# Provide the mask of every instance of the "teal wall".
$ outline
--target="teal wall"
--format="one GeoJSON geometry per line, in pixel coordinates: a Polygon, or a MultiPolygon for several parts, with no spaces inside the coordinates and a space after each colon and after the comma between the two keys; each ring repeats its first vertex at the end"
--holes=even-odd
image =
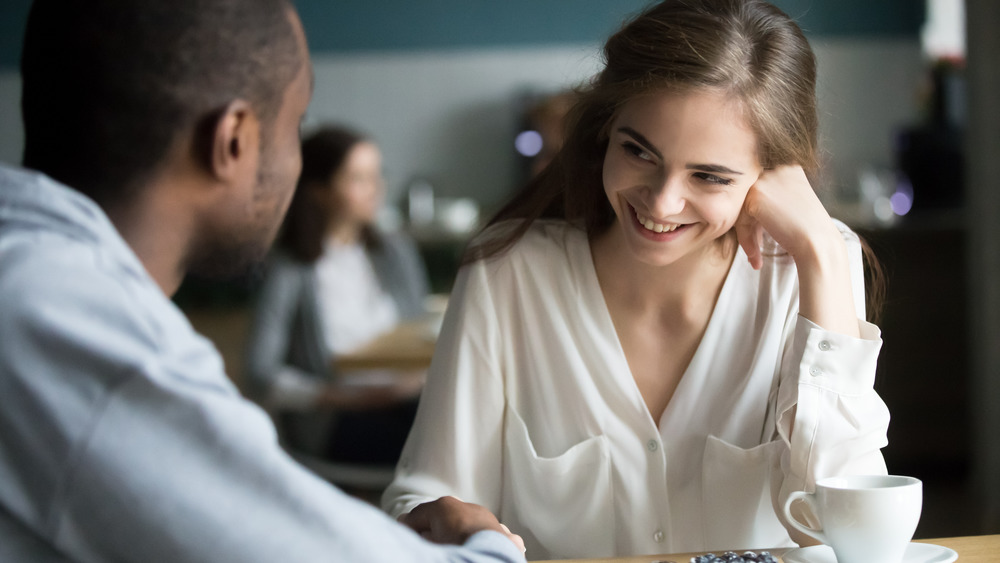
{"type": "Polygon", "coordinates": [[[21,43],[23,39],[23,33],[30,0],[1,0],[0,5],[0,69],[16,68],[19,60],[21,43]]]}
{"type": "MultiPolygon", "coordinates": [[[[412,49],[431,49],[599,42],[619,25],[624,18],[647,5],[647,0],[336,0],[296,0],[314,52],[331,52],[412,49]]],[[[776,4],[797,19],[809,36],[916,36],[924,19],[925,5],[924,0],[775,0],[776,4]]],[[[0,68],[15,69],[18,63],[24,23],[31,0],[3,0],[0,4],[0,68]]]]}

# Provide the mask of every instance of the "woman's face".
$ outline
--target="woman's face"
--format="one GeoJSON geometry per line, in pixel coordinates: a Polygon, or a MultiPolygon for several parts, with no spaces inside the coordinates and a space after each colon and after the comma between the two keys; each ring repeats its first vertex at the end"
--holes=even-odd
{"type": "Polygon", "coordinates": [[[610,137],[603,168],[603,180],[606,193],[617,219],[611,229],[619,229],[627,247],[640,262],[655,266],[671,264],[708,246],[731,229],[739,215],[748,190],[756,181],[762,170],[757,157],[756,138],[743,117],[738,105],[710,89],[695,92],[658,94],[639,98],[625,104],[610,124],[610,137]]]}
{"type": "Polygon", "coordinates": [[[332,207],[335,221],[342,223],[346,222],[361,226],[373,223],[382,202],[384,182],[382,175],[381,153],[376,145],[370,142],[360,142],[351,148],[343,164],[331,180],[334,203],[332,207]]]}

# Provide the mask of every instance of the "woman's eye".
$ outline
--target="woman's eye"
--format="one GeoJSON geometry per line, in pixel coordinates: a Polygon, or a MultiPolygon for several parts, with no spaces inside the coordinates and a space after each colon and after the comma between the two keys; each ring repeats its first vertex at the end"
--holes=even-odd
{"type": "Polygon", "coordinates": [[[631,155],[646,161],[652,161],[652,156],[646,151],[639,146],[631,142],[624,142],[622,146],[627,153],[631,155]]]}
{"type": "Polygon", "coordinates": [[[726,186],[730,185],[734,182],[732,179],[721,177],[713,174],[700,172],[695,174],[694,176],[708,183],[726,186]]]}

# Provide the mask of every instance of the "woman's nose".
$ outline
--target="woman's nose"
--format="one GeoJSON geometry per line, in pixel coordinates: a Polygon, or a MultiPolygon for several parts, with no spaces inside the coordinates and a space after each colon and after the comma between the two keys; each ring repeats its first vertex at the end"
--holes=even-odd
{"type": "Polygon", "coordinates": [[[659,186],[652,190],[650,194],[651,199],[650,206],[650,211],[655,214],[653,219],[665,219],[679,214],[683,211],[686,204],[686,186],[678,179],[668,177],[659,182],[659,186]]]}

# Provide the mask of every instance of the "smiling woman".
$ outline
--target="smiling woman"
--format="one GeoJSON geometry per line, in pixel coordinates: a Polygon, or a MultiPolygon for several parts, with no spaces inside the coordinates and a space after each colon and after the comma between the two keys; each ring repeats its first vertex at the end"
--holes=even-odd
{"type": "Polygon", "coordinates": [[[802,32],[783,12],[760,0],[666,0],[647,9],[606,42],[604,69],[577,96],[565,143],[553,162],[497,215],[471,249],[455,287],[415,423],[383,505],[396,516],[445,494],[486,506],[526,542],[529,558],[588,557],[710,550],[735,546],[788,546],[801,539],[774,510],[794,491],[810,489],[818,478],[848,473],[886,473],[882,457],[889,412],[872,387],[881,340],[878,327],[866,321],[861,244],[856,236],[826,213],[805,174],[816,169],[815,60],[802,32]],[[566,515],[572,515],[573,533],[566,533],[566,515]]]}
{"type": "Polygon", "coordinates": [[[642,97],[624,106],[612,123],[603,169],[604,191],[616,215],[616,245],[622,245],[641,262],[654,266],[666,266],[686,256],[701,261],[705,249],[711,249],[715,240],[732,230],[747,194],[762,172],[757,156],[756,137],[744,119],[738,105],[721,92],[706,91],[671,95],[661,94],[642,97]]]}

